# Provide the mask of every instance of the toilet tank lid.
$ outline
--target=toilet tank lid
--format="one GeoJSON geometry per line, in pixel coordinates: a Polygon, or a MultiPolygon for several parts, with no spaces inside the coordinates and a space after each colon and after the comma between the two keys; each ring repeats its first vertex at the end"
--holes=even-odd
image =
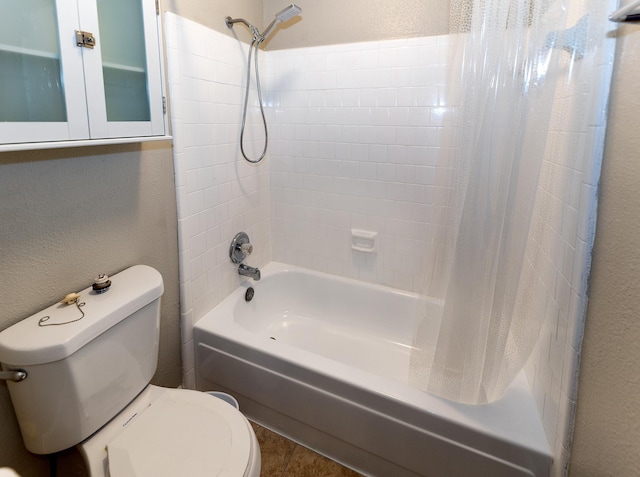
{"type": "Polygon", "coordinates": [[[0,362],[12,366],[24,366],[48,363],[67,358],[86,344],[119,322],[160,297],[163,292],[163,280],[159,272],[153,268],[145,265],[136,265],[110,277],[112,284],[108,291],[98,294],[89,287],[80,292],[79,303],[84,303],[81,309],[85,316],[77,321],[73,321],[82,316],[81,312],[76,306],[57,303],[44,310],[33,315],[0,332],[0,362]],[[43,322],[43,317],[49,317],[43,322]]]}

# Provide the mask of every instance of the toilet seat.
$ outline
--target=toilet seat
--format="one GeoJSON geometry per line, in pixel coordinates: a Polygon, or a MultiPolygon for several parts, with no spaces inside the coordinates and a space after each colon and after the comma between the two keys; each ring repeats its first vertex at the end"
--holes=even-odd
{"type": "Polygon", "coordinates": [[[163,393],[150,407],[130,421],[120,435],[107,445],[108,464],[111,477],[137,477],[152,476],[157,477],[183,475],[192,477],[203,476],[245,476],[252,459],[252,440],[250,426],[242,414],[225,402],[203,393],[185,390],[174,390],[163,393]]]}

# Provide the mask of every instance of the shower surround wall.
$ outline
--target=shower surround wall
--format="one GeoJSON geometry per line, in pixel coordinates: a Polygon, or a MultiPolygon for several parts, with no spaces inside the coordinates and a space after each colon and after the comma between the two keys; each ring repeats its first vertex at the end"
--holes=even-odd
{"type": "Polygon", "coordinates": [[[229,245],[235,233],[246,231],[254,245],[254,252],[246,262],[253,266],[263,266],[271,260],[269,175],[266,161],[258,165],[250,165],[242,159],[238,145],[246,69],[246,47],[234,39],[168,12],[165,21],[172,133],[174,138],[174,156],[179,238],[183,382],[184,387],[195,387],[192,336],[193,324],[238,286],[240,279],[236,267],[229,260],[229,245]]]}
{"type": "MultiPolygon", "coordinates": [[[[605,34],[607,28],[596,22],[595,29],[603,36],[603,46],[592,46],[583,59],[576,60],[565,54],[566,75],[559,79],[550,122],[550,130],[540,177],[526,257],[544,286],[545,316],[539,340],[525,368],[554,456],[554,476],[566,475],[573,432],[577,394],[579,363],[585,324],[591,256],[595,234],[598,188],[606,128],[608,100],[615,53],[615,36],[605,34]]],[[[606,19],[606,12],[614,10],[617,2],[608,1],[590,12],[596,18],[606,19]]],[[[576,2],[570,11],[569,26],[576,24],[588,8],[576,2]]]]}
{"type": "Polygon", "coordinates": [[[260,53],[261,66],[271,139],[267,160],[254,167],[240,157],[238,142],[245,79],[247,44],[168,12],[165,21],[171,117],[177,189],[181,274],[184,386],[193,387],[192,324],[236,288],[239,278],[228,257],[228,246],[235,233],[245,229],[256,248],[248,263],[261,267],[273,259],[416,292],[424,284],[423,260],[431,232],[431,198],[438,180],[446,179],[447,169],[437,169],[439,137],[446,114],[454,110],[441,107],[445,100],[447,36],[260,53]],[[351,228],[377,231],[376,253],[370,254],[351,250],[351,228]],[[285,103],[294,97],[296,104],[285,103]]]}
{"type": "MultiPolygon", "coordinates": [[[[446,88],[449,36],[384,41],[262,52],[263,88],[267,95],[270,147],[266,163],[250,167],[240,157],[237,143],[246,58],[236,40],[168,13],[166,20],[173,131],[175,143],[182,273],[185,386],[193,386],[192,323],[225,297],[239,281],[227,255],[229,241],[238,230],[246,229],[257,249],[249,262],[260,267],[271,259],[420,293],[425,279],[424,258],[436,224],[432,201],[450,174],[446,151],[439,149],[446,140],[459,97],[446,88]],[[377,231],[376,253],[369,254],[351,250],[351,228],[377,231]]],[[[577,62],[573,65],[584,73],[558,97],[557,119],[564,114],[596,114],[596,120],[575,131],[566,131],[560,122],[552,134],[548,158],[543,167],[536,207],[547,207],[549,211],[536,217],[531,255],[545,288],[546,315],[541,340],[526,369],[555,460],[554,474],[563,475],[570,443],[578,362],[586,301],[586,282],[594,223],[594,208],[606,109],[597,88],[598,80],[611,72],[613,49],[596,53],[594,62],[577,62]],[[573,165],[571,144],[590,157],[585,169],[573,165]],[[570,190],[562,189],[559,177],[570,176],[570,190]]]]}
{"type": "Polygon", "coordinates": [[[274,260],[416,292],[423,292],[427,271],[423,265],[434,228],[433,197],[448,178],[449,171],[439,148],[446,118],[455,112],[454,98],[447,98],[446,79],[448,36],[429,37],[276,51],[268,53],[270,119],[272,140],[270,153],[273,253],[274,260]],[[377,232],[376,252],[372,253],[351,250],[351,228],[377,232]]]}

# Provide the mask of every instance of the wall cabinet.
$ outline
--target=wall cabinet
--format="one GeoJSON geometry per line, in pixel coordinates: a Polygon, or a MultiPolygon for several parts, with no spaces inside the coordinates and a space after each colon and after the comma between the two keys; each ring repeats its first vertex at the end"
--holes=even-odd
{"type": "Polygon", "coordinates": [[[164,101],[160,44],[155,0],[0,0],[0,143],[0,151],[43,147],[43,143],[57,143],[50,146],[132,141],[165,137],[164,101]]]}

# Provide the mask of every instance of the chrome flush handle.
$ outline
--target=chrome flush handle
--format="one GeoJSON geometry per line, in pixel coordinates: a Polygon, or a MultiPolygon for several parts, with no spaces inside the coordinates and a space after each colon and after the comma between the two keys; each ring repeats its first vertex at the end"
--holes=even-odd
{"type": "Polygon", "coordinates": [[[0,380],[6,380],[16,382],[24,381],[27,377],[27,372],[23,370],[18,369],[16,370],[4,371],[0,371],[0,380]]]}

